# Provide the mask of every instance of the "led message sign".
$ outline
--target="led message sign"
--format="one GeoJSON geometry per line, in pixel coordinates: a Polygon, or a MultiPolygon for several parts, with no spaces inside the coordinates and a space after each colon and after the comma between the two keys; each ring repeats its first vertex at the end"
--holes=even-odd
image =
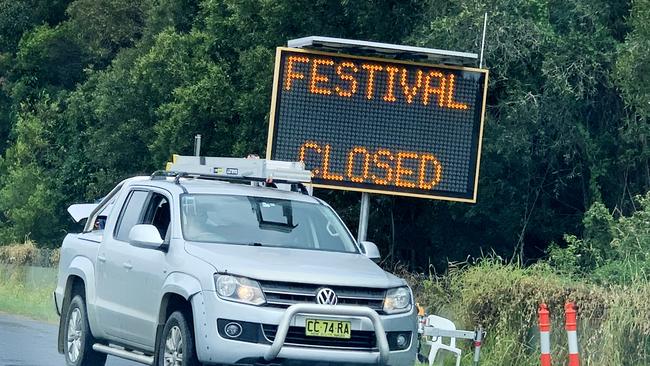
{"type": "Polygon", "coordinates": [[[266,158],[291,161],[303,161],[312,172],[314,187],[320,187],[412,196],[468,202],[475,202],[480,158],[480,151],[487,82],[487,70],[435,65],[326,53],[300,49],[278,48],[266,158]]]}

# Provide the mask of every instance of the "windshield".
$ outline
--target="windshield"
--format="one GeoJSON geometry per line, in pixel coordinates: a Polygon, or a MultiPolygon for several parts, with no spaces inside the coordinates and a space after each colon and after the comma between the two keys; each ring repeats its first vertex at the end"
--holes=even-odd
{"type": "Polygon", "coordinates": [[[194,195],[186,194],[181,197],[183,235],[186,240],[217,243],[290,248],[357,253],[355,244],[341,221],[329,207],[319,204],[259,197],[198,194],[194,195]]]}

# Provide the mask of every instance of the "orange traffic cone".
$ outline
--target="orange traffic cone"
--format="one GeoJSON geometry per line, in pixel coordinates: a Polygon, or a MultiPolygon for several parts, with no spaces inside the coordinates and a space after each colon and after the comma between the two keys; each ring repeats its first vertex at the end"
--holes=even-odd
{"type": "Polygon", "coordinates": [[[567,332],[568,339],[569,353],[569,366],[579,366],[580,364],[578,347],[577,330],[577,315],[575,303],[571,302],[567,302],[565,305],[565,328],[567,332]]]}
{"type": "Polygon", "coordinates": [[[539,307],[538,312],[539,320],[541,355],[540,359],[541,363],[541,366],[551,366],[550,341],[550,316],[548,308],[546,304],[542,303],[539,307]]]}

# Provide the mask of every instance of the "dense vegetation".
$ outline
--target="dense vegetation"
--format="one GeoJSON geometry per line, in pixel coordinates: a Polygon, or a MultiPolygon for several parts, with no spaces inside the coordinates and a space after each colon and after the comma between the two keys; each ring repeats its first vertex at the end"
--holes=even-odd
{"type": "MultiPolygon", "coordinates": [[[[639,208],[633,197],[650,191],[650,1],[582,0],[407,0],[101,0],[0,0],[0,245],[23,240],[27,236],[42,245],[56,246],[66,231],[74,227],[64,211],[69,204],[101,198],[118,180],[136,173],[148,173],[162,166],[172,153],[190,154],[195,132],[203,134],[205,154],[238,156],[265,151],[274,49],[293,37],[323,35],[478,52],[483,12],[490,12],[485,61],[491,72],[478,204],[469,205],[390,197],[373,197],[369,238],[377,242],[392,261],[401,260],[423,267],[493,251],[499,257],[527,262],[545,254],[550,243],[556,243],[550,250],[558,264],[585,269],[609,255],[614,233],[602,233],[602,247],[583,245],[583,215],[593,206],[602,214],[615,213],[611,220],[630,215],[639,208]],[[571,263],[581,249],[590,262],[571,263]]],[[[319,191],[319,195],[333,203],[352,227],[356,225],[359,194],[319,191]]]]}
{"type": "MultiPolygon", "coordinates": [[[[579,347],[583,365],[610,365],[633,366],[650,364],[650,193],[637,202],[637,211],[629,217],[614,217],[600,203],[588,210],[584,220],[584,238],[566,237],[569,246],[565,249],[552,248],[550,258],[530,266],[506,265],[496,258],[484,258],[475,263],[452,265],[444,276],[409,276],[421,303],[426,305],[431,312],[453,319],[465,329],[471,329],[479,322],[489,331],[481,361],[481,365],[539,365],[539,335],[537,325],[537,308],[542,301],[549,305],[552,321],[551,344],[554,363],[565,364],[568,357],[567,340],[564,328],[564,303],[572,300],[578,305],[579,347]]],[[[471,355],[464,357],[470,365],[471,355]]]]}

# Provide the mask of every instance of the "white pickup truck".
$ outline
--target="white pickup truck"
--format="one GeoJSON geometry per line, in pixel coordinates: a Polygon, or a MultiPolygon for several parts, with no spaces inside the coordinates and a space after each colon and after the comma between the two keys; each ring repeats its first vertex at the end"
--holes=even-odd
{"type": "Polygon", "coordinates": [[[55,299],[60,318],[58,348],[71,366],[101,366],[109,354],[151,365],[235,364],[240,365],[329,365],[374,364],[404,366],[413,366],[417,347],[417,314],[410,289],[404,281],[384,271],[374,263],[380,256],[377,247],[369,242],[357,243],[333,209],[323,201],[310,195],[303,183],[309,183],[311,175],[302,164],[253,159],[176,157],[169,171],[155,173],[151,176],[131,178],[119,183],[99,204],[72,206],[69,210],[76,219],[88,218],[82,233],[67,235],[62,245],[55,299]]]}

